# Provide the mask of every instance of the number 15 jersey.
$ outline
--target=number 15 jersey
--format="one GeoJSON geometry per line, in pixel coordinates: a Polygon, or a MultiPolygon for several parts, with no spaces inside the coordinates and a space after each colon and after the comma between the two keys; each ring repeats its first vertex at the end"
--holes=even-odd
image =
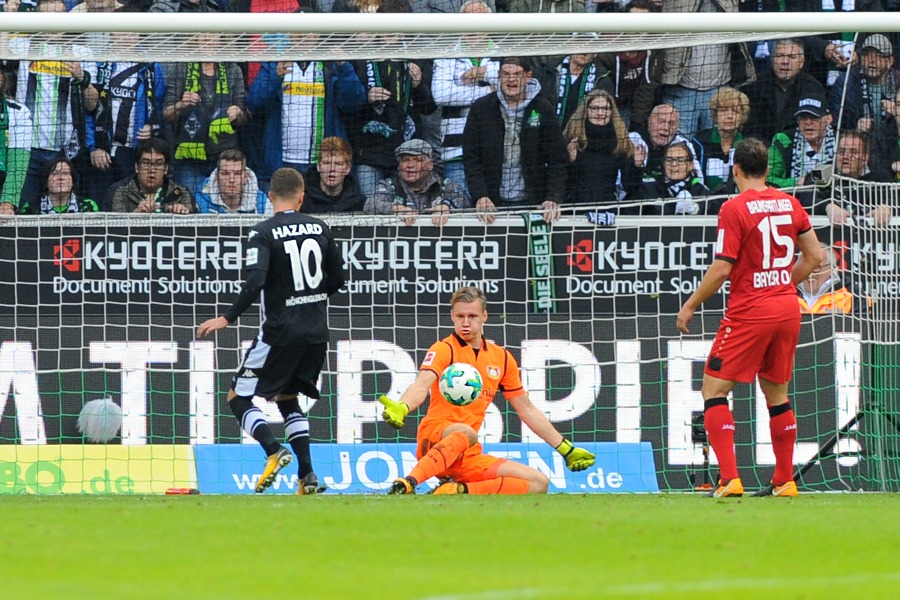
{"type": "Polygon", "coordinates": [[[795,287],[790,278],[795,257],[797,236],[811,229],[808,215],[797,199],[781,191],[769,188],[763,191],[748,190],[726,201],[719,212],[715,257],[733,263],[729,278],[731,282],[726,318],[744,321],[773,321],[797,318],[799,311],[795,287]]]}

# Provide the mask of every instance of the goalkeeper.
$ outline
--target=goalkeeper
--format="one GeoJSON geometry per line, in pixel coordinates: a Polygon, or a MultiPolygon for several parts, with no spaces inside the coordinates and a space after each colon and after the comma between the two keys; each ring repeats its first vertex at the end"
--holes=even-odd
{"type": "Polygon", "coordinates": [[[434,476],[449,480],[435,489],[434,494],[518,494],[547,492],[549,480],[542,472],[523,464],[483,454],[477,435],[488,407],[500,389],[522,421],[563,456],[570,470],[581,471],[594,465],[594,455],[566,440],[530,401],[520,379],[517,362],[505,348],[483,339],[483,327],[487,318],[486,297],[479,288],[468,286],[457,289],[451,299],[451,316],[455,332],[432,345],[424,359],[416,379],[397,402],[383,396],[378,398],[385,408],[382,416],[387,423],[398,429],[403,427],[406,414],[422,405],[430,391],[431,399],[427,412],[417,431],[417,463],[407,476],[394,481],[389,494],[413,494],[418,484],[434,476]],[[446,367],[455,362],[469,363],[477,368],[482,377],[483,389],[478,399],[466,406],[455,406],[445,400],[439,390],[438,379],[446,367]]]}

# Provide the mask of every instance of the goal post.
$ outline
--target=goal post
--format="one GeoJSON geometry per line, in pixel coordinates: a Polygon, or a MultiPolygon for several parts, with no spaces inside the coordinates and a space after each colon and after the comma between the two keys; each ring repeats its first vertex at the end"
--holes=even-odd
{"type": "MultiPolygon", "coordinates": [[[[300,398],[309,417],[315,470],[333,492],[380,492],[412,466],[418,410],[399,434],[380,422],[379,393],[397,398],[413,380],[430,343],[450,333],[447,302],[459,285],[478,284],[489,296],[487,337],[507,346],[519,361],[530,398],[564,435],[598,454],[597,467],[574,477],[501,397],[489,411],[480,436],[488,451],[533,465],[551,477],[551,492],[689,490],[716,473],[715,455],[707,456],[698,419],[703,365],[724,310],[727,293],[716,294],[699,312],[689,337],[674,328],[679,306],[697,286],[714,255],[715,214],[629,215],[651,199],[628,198],[616,203],[563,204],[562,218],[549,226],[532,210],[500,210],[498,220],[488,226],[470,210],[457,211],[438,229],[427,214],[406,225],[393,215],[323,214],[339,242],[348,284],[329,305],[332,336],[318,401],[300,398]]],[[[213,339],[195,340],[197,324],[223,311],[240,288],[244,240],[262,216],[97,213],[0,217],[0,493],[159,493],[172,486],[214,493],[250,493],[263,461],[256,443],[240,431],[224,400],[232,374],[263,318],[255,308],[213,339]],[[91,444],[75,426],[86,401],[111,397],[123,410],[122,432],[108,444],[91,444]]],[[[0,60],[42,63],[45,76],[61,61],[100,62],[162,61],[171,86],[177,64],[196,61],[235,62],[246,70],[250,62],[470,58],[475,35],[480,57],[549,56],[775,40],[835,31],[900,31],[900,26],[875,13],[776,13],[623,15],[507,14],[469,15],[217,14],[179,18],[167,14],[3,14],[0,60]]],[[[812,225],[835,252],[835,268],[852,283],[860,311],[804,315],[791,395],[798,418],[797,464],[805,490],[900,490],[900,430],[897,425],[900,240],[898,217],[879,226],[866,217],[835,228],[824,214],[815,214],[812,225]]],[[[758,385],[739,385],[733,393],[738,463],[748,489],[766,484],[774,463],[764,399],[758,385]]],[[[900,183],[866,183],[835,176],[857,216],[873,203],[900,207],[900,183]]],[[[281,416],[273,404],[256,399],[280,437],[281,416]]],[[[297,477],[287,472],[273,487],[277,493],[293,493],[297,477]]],[[[94,175],[89,159],[75,164],[82,182],[94,175]]],[[[823,188],[793,183],[788,190],[814,196],[823,188]]],[[[275,116],[259,109],[253,125],[264,129],[275,116]]],[[[252,168],[266,150],[244,147],[252,168]]]]}
{"type": "MultiPolygon", "coordinates": [[[[25,34],[36,42],[58,42],[61,33],[69,44],[91,47],[95,60],[150,60],[176,62],[201,59],[242,61],[247,60],[346,60],[376,57],[417,59],[466,56],[460,44],[464,34],[485,34],[491,42],[482,49],[484,56],[521,55],[563,55],[575,52],[608,52],[718,43],[735,43],[819,34],[834,31],[874,31],[897,30],[900,26],[878,18],[877,13],[792,13],[790,19],[780,18],[779,13],[549,14],[508,13],[486,14],[367,14],[335,13],[271,14],[204,14],[203,20],[160,14],[126,13],[4,13],[3,30],[10,35],[25,34]],[[211,43],[202,36],[211,31],[225,34],[211,43]],[[261,45],[254,42],[267,34],[272,43],[261,45]],[[109,33],[102,39],[92,34],[109,33]],[[316,34],[314,40],[302,34],[316,34]]],[[[73,53],[61,57],[69,59],[83,59],[73,53]]],[[[21,58],[34,57],[26,52],[21,58]]]]}

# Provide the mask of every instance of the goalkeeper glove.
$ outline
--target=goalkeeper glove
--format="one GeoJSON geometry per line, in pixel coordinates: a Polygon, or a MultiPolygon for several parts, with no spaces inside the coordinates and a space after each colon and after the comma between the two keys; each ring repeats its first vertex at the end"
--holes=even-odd
{"type": "Polygon", "coordinates": [[[555,448],[565,460],[568,467],[571,471],[582,471],[592,466],[595,461],[595,456],[586,450],[576,447],[568,440],[564,438],[560,444],[555,448]]]}
{"type": "Polygon", "coordinates": [[[404,402],[394,401],[385,395],[380,395],[377,400],[386,408],[382,414],[383,420],[396,429],[401,429],[404,425],[404,419],[409,411],[408,405],[404,402]]]}

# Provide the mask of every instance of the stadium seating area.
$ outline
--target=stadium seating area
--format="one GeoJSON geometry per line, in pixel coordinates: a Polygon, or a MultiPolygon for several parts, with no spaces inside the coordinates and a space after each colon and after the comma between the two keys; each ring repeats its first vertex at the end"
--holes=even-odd
{"type": "MultiPolygon", "coordinates": [[[[430,214],[438,227],[452,211],[471,209],[487,214],[503,208],[539,208],[549,222],[561,213],[586,212],[599,206],[617,214],[716,214],[724,196],[734,191],[731,170],[734,143],[747,136],[758,136],[770,146],[770,183],[788,190],[810,185],[828,167],[848,179],[888,183],[900,178],[900,71],[896,70],[897,34],[837,34],[766,42],[549,57],[468,58],[403,61],[236,63],[171,63],[0,61],[0,141],[0,213],[42,214],[76,212],[266,213],[270,208],[265,194],[272,172],[286,166],[304,173],[309,189],[304,210],[316,213],[430,214]]],[[[0,0],[0,11],[146,12],[686,12],[760,10],[757,4],[725,0],[357,0],[86,0],[78,5],[64,0],[0,0]]],[[[837,189],[818,189],[798,194],[810,212],[840,222],[847,214],[837,189]]],[[[897,10],[893,1],[856,2],[856,10],[897,10]]],[[[787,9],[832,10],[834,5],[825,1],[787,9]]],[[[897,207],[879,207],[876,220],[890,219],[897,207]]],[[[27,38],[13,37],[9,46],[27,44],[27,38]]]]}

